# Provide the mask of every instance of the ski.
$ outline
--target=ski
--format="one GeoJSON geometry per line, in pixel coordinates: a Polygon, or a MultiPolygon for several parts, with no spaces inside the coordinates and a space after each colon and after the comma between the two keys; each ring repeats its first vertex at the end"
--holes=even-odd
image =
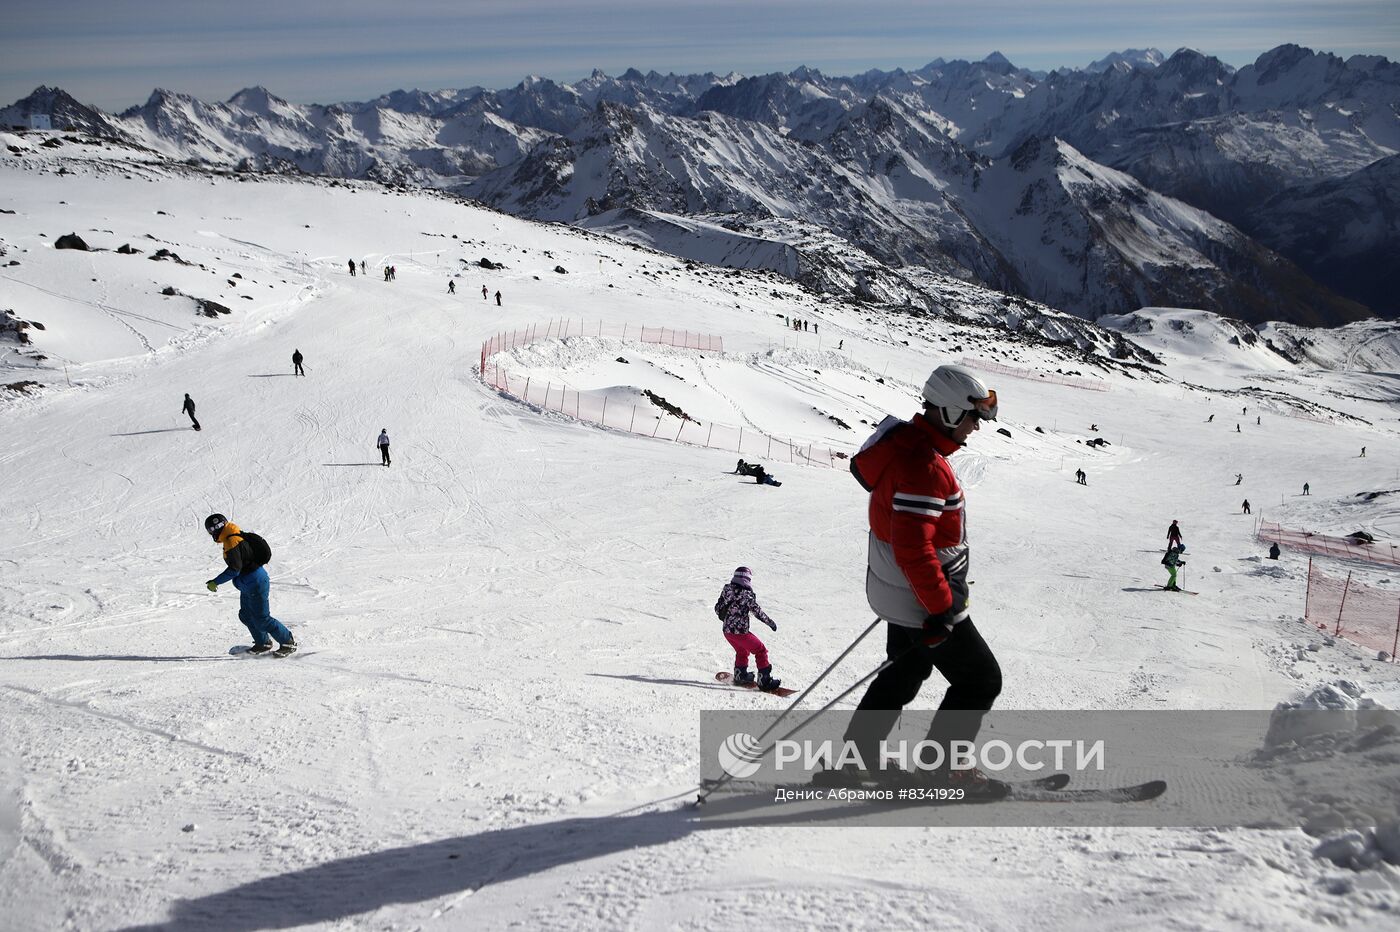
{"type": "Polygon", "coordinates": [[[733,683],[733,673],[726,671],[721,671],[714,676],[717,681],[741,688],[763,692],[767,692],[772,695],[783,697],[794,695],[797,690],[784,687],[780,687],[775,690],[767,691],[759,690],[756,683],[747,684],[733,683]]]}
{"type": "Polygon", "coordinates": [[[1139,802],[1154,799],[1164,794],[1167,788],[1166,781],[1154,780],[1138,784],[1107,788],[1098,788],[1067,790],[1048,790],[1013,784],[1007,801],[1048,802],[1097,802],[1120,803],[1139,802]]]}
{"type": "Polygon", "coordinates": [[[1158,590],[1170,592],[1179,592],[1184,594],[1199,595],[1200,593],[1196,591],[1187,590],[1178,588],[1174,590],[1160,585],[1155,587],[1158,590]]]}

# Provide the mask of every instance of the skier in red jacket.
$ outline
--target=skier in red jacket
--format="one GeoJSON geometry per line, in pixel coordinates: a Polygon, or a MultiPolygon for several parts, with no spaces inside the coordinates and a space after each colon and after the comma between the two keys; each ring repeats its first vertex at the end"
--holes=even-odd
{"type": "MultiPolygon", "coordinates": [[[[914,699],[934,668],[949,682],[928,737],[947,749],[950,741],[972,741],[1002,687],[1000,666],[972,622],[968,608],[968,551],[963,522],[965,496],[948,460],[986,420],[997,419],[997,396],[976,375],[961,366],[945,365],[934,369],[923,388],[924,409],[907,422],[888,416],[852,461],[851,471],[869,494],[867,601],[887,625],[887,656],[891,664],[870,684],[847,733],[870,771],[880,766],[879,743],[887,736],[903,708],[914,699]]],[[[929,782],[964,786],[970,792],[1004,795],[1006,787],[975,770],[949,771],[928,774],[929,782]]]]}

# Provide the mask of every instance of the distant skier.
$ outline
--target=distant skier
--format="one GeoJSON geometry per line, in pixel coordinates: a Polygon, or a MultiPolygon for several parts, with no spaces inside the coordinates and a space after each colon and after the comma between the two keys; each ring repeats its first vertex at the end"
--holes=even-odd
{"type": "Polygon", "coordinates": [[[1278,560],[1281,552],[1277,542],[1272,542],[1268,553],[1269,559],[1278,560]]]}
{"type": "Polygon", "coordinates": [[[385,282],[388,282],[390,279],[390,269],[387,265],[383,271],[383,277],[385,282]]]}
{"type": "Polygon", "coordinates": [[[1242,473],[1236,473],[1236,480],[1234,484],[1237,486],[1241,485],[1242,481],[1242,473]]]}
{"type": "Polygon", "coordinates": [[[1302,494],[1305,496],[1310,496],[1310,485],[1306,481],[1303,485],[1303,490],[1302,494]]]}
{"type": "Polygon", "coordinates": [[[1242,504],[1242,514],[1251,514],[1251,509],[1250,504],[1248,499],[1245,499],[1242,504]]]}
{"type": "Polygon", "coordinates": [[[360,260],[359,266],[361,274],[366,274],[366,264],[364,260],[360,260]]]}
{"type": "Polygon", "coordinates": [[[1240,434],[1241,430],[1240,426],[1237,422],[1236,428],[1236,432],[1240,434]]]}
{"type": "Polygon", "coordinates": [[[377,439],[376,444],[381,454],[382,461],[382,465],[387,467],[391,465],[390,452],[390,439],[387,433],[387,428],[383,428],[377,439]]]}
{"type": "Polygon", "coordinates": [[[1257,416],[1256,419],[1256,425],[1261,425],[1261,416],[1257,416]]]}
{"type": "MultiPolygon", "coordinates": [[[[1002,673],[995,657],[975,627],[969,613],[969,553],[965,535],[963,490],[947,459],[961,449],[983,421],[997,419],[998,397],[970,370],[953,364],[935,367],[922,389],[923,408],[908,421],[886,417],[852,460],[851,473],[870,495],[866,594],[871,607],[886,623],[886,665],[869,686],[844,736],[857,748],[866,767],[879,767],[878,747],[935,668],[949,683],[927,737],[944,749],[954,741],[972,741],[1002,688],[1002,673]]],[[[974,769],[945,769],[928,774],[930,785],[954,785],[984,797],[1005,796],[1008,786],[974,769]]],[[[843,770],[830,772],[825,781],[841,782],[864,775],[843,770]]]]}
{"type": "Polygon", "coordinates": [[[354,260],[349,260],[349,273],[353,278],[356,274],[356,264],[354,260]]]}
{"type": "Polygon", "coordinates": [[[739,685],[756,684],[760,690],[770,692],[779,689],[780,680],[773,678],[770,658],[763,642],[750,631],[750,613],[776,632],[778,625],[759,608],[752,586],[752,571],[742,565],[735,570],[730,582],[724,586],[715,607],[716,614],[723,622],[724,637],[735,651],[734,682],[739,685]],[[754,656],[757,668],[757,678],[747,669],[750,654],[754,656]]]}
{"type": "Polygon", "coordinates": [[[843,349],[844,339],[842,339],[838,341],[838,351],[841,351],[843,349]]]}
{"type": "Polygon", "coordinates": [[[1079,485],[1087,485],[1087,476],[1084,470],[1081,469],[1076,470],[1076,480],[1079,485]]]}
{"type": "Polygon", "coordinates": [[[292,360],[294,367],[294,376],[304,376],[305,374],[303,367],[303,356],[298,349],[294,349],[292,356],[292,360]]]}
{"type": "Polygon", "coordinates": [[[187,413],[192,423],[192,427],[196,432],[202,429],[195,415],[196,405],[189,394],[185,392],[182,413],[187,413]]]}
{"type": "Polygon", "coordinates": [[[1208,416],[1207,423],[1213,422],[1214,414],[1213,416],[1213,413],[1208,416]]]}
{"type": "Polygon", "coordinates": [[[1168,543],[1169,549],[1175,546],[1181,546],[1184,550],[1184,545],[1182,541],[1182,536],[1176,519],[1173,519],[1168,529],[1168,543]]]}
{"type": "Polygon", "coordinates": [[[248,628],[255,641],[250,653],[260,654],[272,651],[272,640],[278,641],[277,656],[286,656],[294,652],[298,645],[290,631],[277,618],[270,616],[269,595],[269,579],[264,567],[271,555],[270,548],[262,537],[251,532],[245,532],[221,514],[215,513],[205,518],[204,527],[216,543],[222,546],[226,569],[216,577],[206,582],[206,587],[214,593],[221,583],[232,581],[240,593],[239,620],[248,628]]]}
{"type": "Polygon", "coordinates": [[[482,292],[483,300],[489,300],[489,295],[487,286],[483,285],[481,290],[482,292]]]}
{"type": "Polygon", "coordinates": [[[1181,559],[1180,554],[1185,548],[1179,545],[1174,547],[1169,547],[1161,562],[1167,568],[1169,575],[1168,583],[1163,588],[1169,591],[1181,591],[1176,583],[1177,567],[1185,565],[1185,561],[1181,559]]]}
{"type": "Polygon", "coordinates": [[[498,289],[494,294],[495,302],[499,308],[502,303],[502,297],[501,293],[498,289]]]}
{"type": "Polygon", "coordinates": [[[449,280],[448,287],[448,293],[454,295],[455,295],[455,281],[449,280]]]}
{"type": "Polygon", "coordinates": [[[1364,445],[1361,449],[1360,454],[1360,458],[1364,458],[1366,455],[1366,448],[1364,445]]]}

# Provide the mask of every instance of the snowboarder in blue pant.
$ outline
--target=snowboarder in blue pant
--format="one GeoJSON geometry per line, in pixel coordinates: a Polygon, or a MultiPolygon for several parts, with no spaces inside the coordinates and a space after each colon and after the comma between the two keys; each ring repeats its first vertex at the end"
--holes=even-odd
{"type": "Polygon", "coordinates": [[[239,620],[247,627],[255,640],[250,652],[256,654],[273,651],[272,640],[276,640],[280,646],[276,650],[276,656],[286,656],[294,652],[298,646],[291,632],[277,619],[270,615],[269,594],[270,580],[263,566],[270,558],[270,548],[258,534],[243,531],[223,515],[215,513],[207,517],[204,526],[214,541],[222,546],[226,570],[205,584],[212,593],[222,583],[231,581],[240,594],[239,620]]]}

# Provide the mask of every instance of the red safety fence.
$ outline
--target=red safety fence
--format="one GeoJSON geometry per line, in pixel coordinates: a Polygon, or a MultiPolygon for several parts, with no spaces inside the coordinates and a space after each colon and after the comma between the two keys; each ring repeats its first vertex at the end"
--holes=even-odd
{"type": "Polygon", "coordinates": [[[1400,566],[1400,545],[1386,541],[1367,542],[1353,537],[1339,537],[1283,528],[1278,524],[1261,522],[1256,533],[1258,539],[1277,542],[1281,547],[1304,552],[1389,566],[1400,566]]]}
{"type": "Polygon", "coordinates": [[[1015,367],[1000,363],[964,357],[960,361],[961,365],[1018,378],[1046,383],[1059,384],[1093,391],[1108,392],[1110,388],[1107,383],[1089,378],[1015,367]]]}
{"type": "Polygon", "coordinates": [[[614,327],[611,334],[607,326],[587,329],[553,322],[536,328],[500,334],[482,346],[481,377],[486,384],[532,406],[611,429],[732,452],[741,457],[834,467],[843,465],[850,454],[830,448],[777,438],[751,428],[723,425],[675,415],[649,401],[633,402],[630,397],[622,400],[601,391],[579,391],[550,381],[511,373],[494,356],[501,351],[548,339],[563,339],[568,336],[613,337],[722,353],[721,337],[664,328],[614,327]]]}
{"type": "Polygon", "coordinates": [[[1400,644],[1400,592],[1367,586],[1354,579],[1350,572],[1345,579],[1328,576],[1315,569],[1310,557],[1305,617],[1319,628],[1368,648],[1388,653],[1393,663],[1400,644]]]}
{"type": "Polygon", "coordinates": [[[597,321],[590,325],[583,319],[575,320],[562,318],[519,330],[499,333],[482,344],[480,370],[485,375],[487,358],[496,353],[543,340],[564,339],[572,336],[605,337],[723,353],[723,337],[670,328],[659,328],[626,324],[619,326],[597,321]]]}

